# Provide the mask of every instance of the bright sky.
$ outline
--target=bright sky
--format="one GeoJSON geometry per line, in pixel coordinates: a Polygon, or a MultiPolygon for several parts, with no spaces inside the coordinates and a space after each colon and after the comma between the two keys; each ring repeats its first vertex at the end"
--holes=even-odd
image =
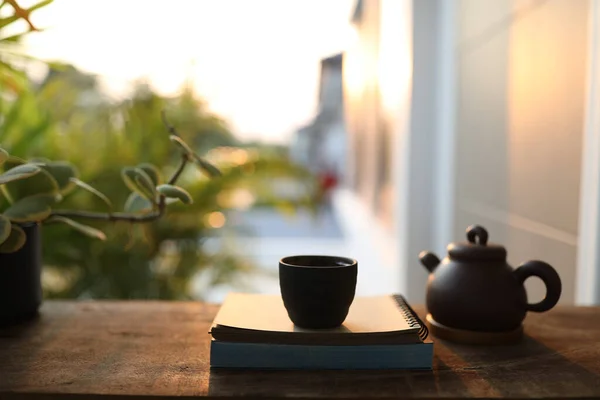
{"type": "Polygon", "coordinates": [[[53,4],[33,14],[33,22],[47,31],[30,35],[26,45],[31,53],[41,58],[67,61],[84,70],[101,76],[106,89],[116,96],[125,94],[131,82],[138,78],[147,78],[158,91],[165,94],[175,94],[186,79],[192,78],[199,95],[206,99],[211,109],[227,119],[241,137],[280,142],[286,140],[295,128],[309,121],[315,111],[320,59],[344,50],[353,37],[348,23],[355,0],[56,0],[53,4]]]}

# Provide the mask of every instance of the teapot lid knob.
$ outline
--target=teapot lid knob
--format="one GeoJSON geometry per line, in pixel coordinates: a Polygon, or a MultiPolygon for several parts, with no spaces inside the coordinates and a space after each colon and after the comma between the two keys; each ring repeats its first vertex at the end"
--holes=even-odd
{"type": "Polygon", "coordinates": [[[468,241],[467,243],[453,243],[448,246],[448,254],[451,259],[456,259],[464,261],[500,261],[506,259],[506,250],[503,246],[488,242],[489,235],[486,229],[479,225],[472,225],[467,228],[466,234],[468,241]]]}
{"type": "Polygon", "coordinates": [[[488,233],[486,229],[479,225],[472,225],[467,228],[467,238],[470,243],[474,244],[478,244],[483,246],[487,245],[488,237],[488,233]]]}

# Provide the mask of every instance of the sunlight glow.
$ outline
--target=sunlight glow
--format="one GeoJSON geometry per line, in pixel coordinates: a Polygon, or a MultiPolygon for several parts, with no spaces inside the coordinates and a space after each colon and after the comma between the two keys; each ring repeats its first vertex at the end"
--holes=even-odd
{"type": "Polygon", "coordinates": [[[241,210],[247,210],[255,203],[256,199],[255,195],[249,190],[245,188],[237,188],[230,191],[224,191],[220,193],[217,197],[217,203],[220,207],[241,210]]]}
{"type": "Polygon", "coordinates": [[[212,228],[220,228],[224,226],[226,221],[226,219],[223,213],[217,211],[211,213],[206,216],[206,221],[208,226],[212,228]]]}
{"type": "Polygon", "coordinates": [[[394,0],[382,0],[380,19],[381,27],[379,49],[378,72],[379,86],[383,108],[389,113],[394,113],[400,105],[405,103],[410,95],[410,91],[412,76],[412,37],[411,12],[407,9],[406,2],[394,0]]]}
{"type": "MultiPolygon", "coordinates": [[[[84,70],[99,75],[104,88],[114,97],[124,97],[135,80],[146,79],[162,94],[170,95],[178,92],[185,81],[191,81],[200,96],[206,99],[211,109],[230,121],[233,129],[244,138],[283,142],[294,129],[310,120],[315,113],[320,59],[343,50],[352,38],[348,28],[350,13],[355,0],[207,0],[203,1],[175,0],[168,2],[153,0],[61,0],[33,14],[34,23],[47,30],[29,37],[26,44],[30,53],[44,59],[67,61],[84,70]]],[[[34,1],[22,0],[24,6],[34,1]]]]}
{"type": "Polygon", "coordinates": [[[345,59],[343,67],[343,73],[345,86],[348,91],[348,95],[354,98],[360,97],[364,88],[364,80],[365,68],[360,39],[356,28],[351,26],[349,36],[349,42],[348,51],[345,55],[345,59]]]}

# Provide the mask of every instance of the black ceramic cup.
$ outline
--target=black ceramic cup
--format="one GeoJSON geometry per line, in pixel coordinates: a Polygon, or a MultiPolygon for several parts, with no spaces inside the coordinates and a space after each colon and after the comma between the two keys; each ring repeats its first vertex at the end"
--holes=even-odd
{"type": "Polygon", "coordinates": [[[358,261],[349,258],[330,256],[301,255],[286,257],[279,261],[279,282],[284,305],[292,322],[300,328],[313,329],[328,329],[338,327],[343,323],[347,316],[350,306],[354,299],[357,280],[358,261]]]}

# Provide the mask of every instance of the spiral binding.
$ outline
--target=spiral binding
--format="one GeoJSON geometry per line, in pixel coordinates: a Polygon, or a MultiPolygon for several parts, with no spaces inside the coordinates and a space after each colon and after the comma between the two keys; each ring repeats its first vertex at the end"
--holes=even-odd
{"type": "Polygon", "coordinates": [[[425,340],[429,333],[428,329],[418,316],[406,301],[403,296],[397,294],[392,296],[397,304],[401,312],[405,318],[411,328],[419,328],[418,334],[421,340],[425,340]]]}

